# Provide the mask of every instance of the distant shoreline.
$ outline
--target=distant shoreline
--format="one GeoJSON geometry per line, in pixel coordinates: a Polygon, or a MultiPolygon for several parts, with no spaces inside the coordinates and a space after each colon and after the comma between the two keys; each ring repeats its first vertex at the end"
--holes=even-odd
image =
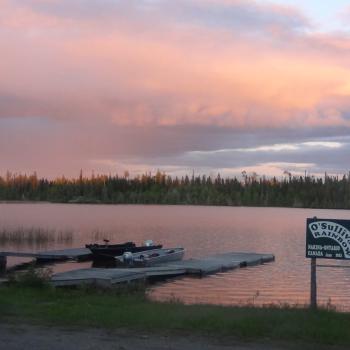
{"type": "Polygon", "coordinates": [[[33,203],[39,202],[86,204],[106,204],[181,205],[267,207],[304,208],[323,209],[350,209],[350,174],[342,177],[326,176],[319,178],[311,176],[294,176],[290,174],[282,179],[270,178],[263,176],[243,174],[243,179],[234,178],[222,178],[219,173],[216,177],[198,176],[184,176],[180,178],[174,178],[158,171],[155,175],[147,174],[135,178],[100,175],[87,178],[81,175],[75,179],[58,178],[53,180],[38,177],[34,174],[29,176],[8,174],[6,178],[0,178],[0,200],[7,203],[14,201],[18,203],[33,203]]]}
{"type": "Polygon", "coordinates": [[[19,200],[9,201],[11,200],[0,200],[0,204],[52,204],[83,205],[112,205],[145,206],[170,206],[177,207],[175,206],[202,207],[222,207],[229,208],[227,207],[238,208],[272,208],[295,209],[300,209],[323,210],[344,210],[348,211],[350,208],[345,208],[313,207],[303,207],[281,206],[280,205],[274,206],[268,206],[246,205],[234,205],[212,204],[203,204],[183,203],[179,203],[175,204],[171,203],[116,203],[96,201],[96,202],[91,201],[85,202],[68,201],[66,202],[51,201],[19,200]]]}

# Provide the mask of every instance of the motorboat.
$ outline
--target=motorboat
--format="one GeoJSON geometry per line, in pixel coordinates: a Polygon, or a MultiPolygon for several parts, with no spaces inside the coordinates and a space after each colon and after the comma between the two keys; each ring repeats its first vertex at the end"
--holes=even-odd
{"type": "Polygon", "coordinates": [[[129,252],[133,253],[142,252],[150,250],[161,249],[163,245],[154,245],[152,240],[147,240],[142,246],[138,246],[133,242],[128,242],[117,244],[110,244],[108,240],[104,240],[105,244],[88,244],[84,247],[89,248],[92,253],[92,260],[108,260],[112,259],[113,260],[115,256],[123,255],[125,252],[129,252]]]}
{"type": "Polygon", "coordinates": [[[138,252],[125,252],[121,255],[115,257],[116,263],[118,265],[126,266],[131,267],[145,267],[175,261],[180,261],[184,257],[185,249],[181,247],[171,248],[155,249],[138,252]]]}

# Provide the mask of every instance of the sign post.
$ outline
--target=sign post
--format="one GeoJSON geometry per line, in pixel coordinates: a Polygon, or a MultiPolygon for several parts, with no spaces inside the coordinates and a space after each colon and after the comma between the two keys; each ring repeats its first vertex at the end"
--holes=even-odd
{"type": "Polygon", "coordinates": [[[317,284],[316,265],[316,258],[311,258],[311,270],[310,289],[310,308],[315,309],[317,309],[317,284]]]}
{"type": "Polygon", "coordinates": [[[316,259],[343,259],[341,260],[350,259],[350,220],[326,219],[319,219],[315,217],[307,219],[306,236],[306,257],[311,259],[311,269],[310,292],[310,306],[313,310],[317,308],[317,290],[316,259]]]}
{"type": "Polygon", "coordinates": [[[0,255],[0,275],[6,272],[6,268],[7,260],[6,256],[0,255]]]}

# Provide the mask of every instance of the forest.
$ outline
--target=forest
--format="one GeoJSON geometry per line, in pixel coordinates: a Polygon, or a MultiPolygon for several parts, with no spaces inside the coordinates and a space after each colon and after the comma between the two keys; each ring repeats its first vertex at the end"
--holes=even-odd
{"type": "Polygon", "coordinates": [[[127,171],[123,176],[113,175],[92,175],[86,178],[81,170],[79,177],[72,179],[61,177],[51,180],[38,177],[36,173],[28,175],[7,172],[5,176],[0,176],[0,201],[44,201],[66,203],[95,203],[118,204],[164,204],[238,206],[258,206],[281,207],[350,209],[350,175],[339,176],[330,176],[326,174],[322,177],[306,176],[293,176],[287,172],[282,178],[259,176],[255,174],[249,175],[243,171],[242,177],[222,178],[219,173],[216,177],[204,176],[193,176],[173,177],[159,171],[154,174],[145,174],[137,176],[131,178],[127,171]]]}

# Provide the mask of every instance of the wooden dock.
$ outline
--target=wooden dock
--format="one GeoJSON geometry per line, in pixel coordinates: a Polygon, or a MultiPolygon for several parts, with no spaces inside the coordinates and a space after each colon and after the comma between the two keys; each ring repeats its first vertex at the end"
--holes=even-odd
{"type": "Polygon", "coordinates": [[[90,284],[108,287],[116,284],[135,281],[145,280],[152,277],[173,277],[186,274],[186,270],[182,268],[154,267],[148,268],[88,268],[59,273],[54,275],[51,280],[51,284],[55,286],[75,286],[85,284],[90,284]]]}
{"type": "Polygon", "coordinates": [[[86,248],[70,248],[72,249],[57,250],[53,250],[49,251],[39,252],[36,257],[37,260],[76,260],[78,261],[87,260],[91,258],[92,254],[90,250],[86,248]]]}
{"type": "Polygon", "coordinates": [[[6,270],[7,261],[7,257],[20,257],[31,258],[35,259],[39,262],[49,262],[71,260],[75,260],[79,261],[88,260],[92,255],[90,250],[86,248],[73,248],[69,249],[55,250],[30,253],[31,252],[18,252],[6,251],[0,252],[0,273],[6,270]]]}
{"type": "Polygon", "coordinates": [[[54,250],[38,252],[30,253],[32,252],[18,252],[6,251],[0,252],[0,256],[6,257],[10,256],[15,257],[30,257],[34,258],[38,260],[66,260],[73,259],[77,260],[88,259],[91,255],[91,251],[86,248],[69,248],[71,249],[54,250]]]}
{"type": "Polygon", "coordinates": [[[175,262],[168,263],[167,266],[177,267],[181,268],[185,268],[187,274],[193,274],[202,276],[210,274],[224,271],[237,268],[262,264],[266,262],[270,262],[274,260],[274,256],[270,254],[246,253],[234,252],[229,252],[231,253],[226,253],[214,255],[208,257],[196,259],[192,259],[175,262]]]}
{"type": "Polygon", "coordinates": [[[116,284],[140,280],[144,280],[156,277],[172,277],[182,275],[192,275],[203,276],[214,273],[225,271],[236,268],[261,264],[275,260],[273,254],[243,253],[232,252],[196,259],[190,259],[182,261],[162,264],[154,267],[140,268],[88,268],[60,273],[53,275],[51,282],[54,286],[69,286],[85,284],[91,284],[105,286],[112,286],[116,284]]]}

